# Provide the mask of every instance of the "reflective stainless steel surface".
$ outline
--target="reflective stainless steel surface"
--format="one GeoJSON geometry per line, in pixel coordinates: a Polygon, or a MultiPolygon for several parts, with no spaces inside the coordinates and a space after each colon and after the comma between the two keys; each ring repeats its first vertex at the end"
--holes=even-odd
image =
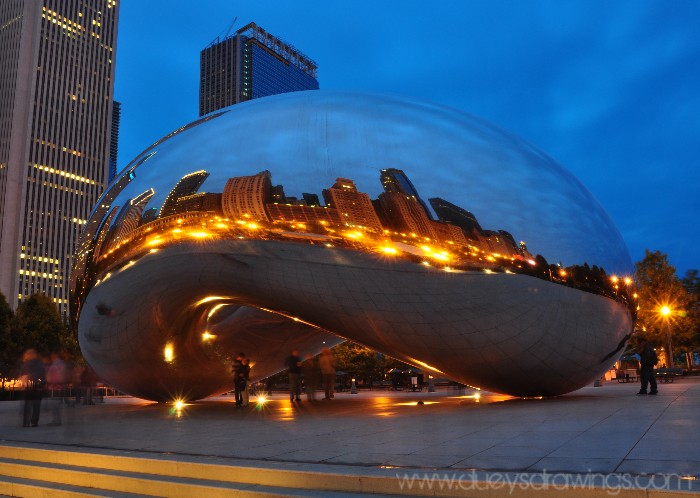
{"type": "Polygon", "coordinates": [[[198,398],[230,389],[230,360],[240,349],[254,361],[253,380],[277,372],[292,346],[311,353],[348,338],[442,376],[499,392],[523,396],[554,395],[572,391],[602,374],[619,355],[633,327],[635,305],[629,275],[632,266],[625,245],[611,220],[585,187],[544,153],[487,123],[460,111],[398,97],[315,91],[282,95],[239,104],[183,127],[147,149],[124,170],[100,200],[86,228],[71,277],[74,317],[79,320],[79,339],[86,358],[107,383],[147,399],[198,398]]]}

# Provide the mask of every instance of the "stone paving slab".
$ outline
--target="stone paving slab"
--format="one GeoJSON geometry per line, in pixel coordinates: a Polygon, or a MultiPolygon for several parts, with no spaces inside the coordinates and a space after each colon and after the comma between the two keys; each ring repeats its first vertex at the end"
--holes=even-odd
{"type": "Polygon", "coordinates": [[[338,393],[335,400],[289,404],[285,394],[273,395],[266,405],[235,408],[229,395],[187,405],[179,412],[172,405],[151,403],[132,398],[108,398],[104,404],[63,408],[63,426],[49,427],[50,412],[42,413],[39,428],[21,428],[19,422],[21,402],[0,402],[0,440],[55,445],[98,450],[125,450],[156,454],[222,457],[238,461],[251,461],[356,466],[368,469],[379,466],[390,466],[425,469],[539,472],[659,474],[700,478],[700,378],[683,378],[672,384],[661,384],[658,396],[636,396],[637,384],[604,383],[602,387],[587,387],[565,396],[551,399],[519,399],[471,390],[412,393],[381,391],[361,391],[356,395],[338,393]]]}

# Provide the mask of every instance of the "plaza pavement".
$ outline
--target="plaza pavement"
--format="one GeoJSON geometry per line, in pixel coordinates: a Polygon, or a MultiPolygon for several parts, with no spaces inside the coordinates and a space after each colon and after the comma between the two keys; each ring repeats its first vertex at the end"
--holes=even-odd
{"type": "Polygon", "coordinates": [[[587,387],[567,395],[550,399],[520,399],[472,390],[458,391],[441,389],[434,393],[420,392],[361,391],[357,394],[337,393],[335,400],[290,404],[285,393],[273,394],[266,404],[235,408],[232,396],[222,396],[187,405],[178,411],[171,405],[151,403],[131,398],[109,398],[102,404],[64,409],[63,426],[47,426],[51,415],[44,411],[38,428],[20,428],[20,402],[0,402],[0,445],[96,452],[187,459],[206,457],[230,466],[261,466],[368,475],[407,472],[428,472],[454,476],[477,469],[482,477],[500,472],[521,475],[572,475],[619,476],[672,479],[676,489],[700,493],[700,379],[691,377],[660,385],[658,396],[635,396],[639,385],[604,382],[602,387],[587,387]]]}

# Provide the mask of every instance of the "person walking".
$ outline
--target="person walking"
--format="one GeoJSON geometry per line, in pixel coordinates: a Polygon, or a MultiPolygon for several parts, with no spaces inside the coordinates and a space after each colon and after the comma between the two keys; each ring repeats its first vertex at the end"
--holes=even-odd
{"type": "Polygon", "coordinates": [[[37,427],[40,415],[43,388],[45,383],[45,368],[42,360],[35,349],[27,349],[23,355],[23,362],[19,374],[25,387],[24,392],[23,427],[37,427]]]}
{"type": "Polygon", "coordinates": [[[324,400],[330,400],[334,398],[334,389],[336,369],[336,360],[329,348],[324,348],[319,359],[319,363],[322,375],[324,392],[324,400]]]}
{"type": "Polygon", "coordinates": [[[285,361],[285,365],[288,369],[290,402],[301,401],[301,385],[302,363],[298,349],[293,349],[290,356],[285,361]]]}
{"type": "Polygon", "coordinates": [[[649,384],[650,388],[649,395],[655,395],[658,393],[657,386],[657,382],[655,376],[654,368],[658,362],[658,358],[652,344],[647,340],[645,339],[640,342],[639,350],[641,368],[640,369],[640,375],[641,387],[638,395],[647,395],[647,385],[649,384]]]}

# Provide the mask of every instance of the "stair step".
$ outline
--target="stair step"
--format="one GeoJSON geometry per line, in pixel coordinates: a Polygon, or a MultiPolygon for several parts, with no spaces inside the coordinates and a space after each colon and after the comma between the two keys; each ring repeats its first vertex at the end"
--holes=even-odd
{"type": "MultiPolygon", "coordinates": [[[[0,445],[0,457],[29,462],[39,462],[47,464],[63,464],[67,462],[74,466],[92,470],[97,469],[108,471],[132,472],[145,476],[158,476],[170,478],[200,479],[221,483],[233,483],[243,486],[255,485],[285,489],[298,489],[306,492],[311,487],[316,490],[326,492],[371,493],[392,495],[399,492],[395,474],[375,475],[364,475],[329,472],[317,472],[306,470],[311,465],[260,462],[256,467],[242,460],[240,465],[232,465],[230,460],[219,459],[219,464],[216,458],[201,458],[178,456],[177,460],[165,457],[150,457],[126,455],[117,451],[94,453],[86,450],[80,451],[61,449],[49,449],[10,445],[0,445]]],[[[415,492],[407,493],[405,489],[401,494],[420,494],[415,492]]]]}
{"type": "Polygon", "coordinates": [[[68,485],[51,482],[20,478],[11,476],[0,475],[0,497],[46,498],[137,498],[146,496],[148,495],[129,493],[118,493],[111,491],[85,487],[68,485]]]}
{"type": "MultiPolygon", "coordinates": [[[[104,469],[98,469],[74,465],[39,462],[6,458],[0,458],[0,482],[10,479],[20,479],[28,482],[43,483],[43,488],[53,490],[53,486],[63,486],[67,489],[76,489],[81,493],[76,496],[114,496],[114,491],[124,496],[141,496],[178,497],[205,496],[215,498],[239,497],[244,498],[278,497],[301,498],[357,498],[368,495],[359,493],[313,489],[305,489],[219,481],[196,478],[188,478],[104,469]]],[[[34,488],[41,490],[41,484],[35,484],[34,488]]],[[[34,496],[55,496],[49,493],[34,496]]],[[[16,492],[14,496],[27,496],[16,492]]]]}

